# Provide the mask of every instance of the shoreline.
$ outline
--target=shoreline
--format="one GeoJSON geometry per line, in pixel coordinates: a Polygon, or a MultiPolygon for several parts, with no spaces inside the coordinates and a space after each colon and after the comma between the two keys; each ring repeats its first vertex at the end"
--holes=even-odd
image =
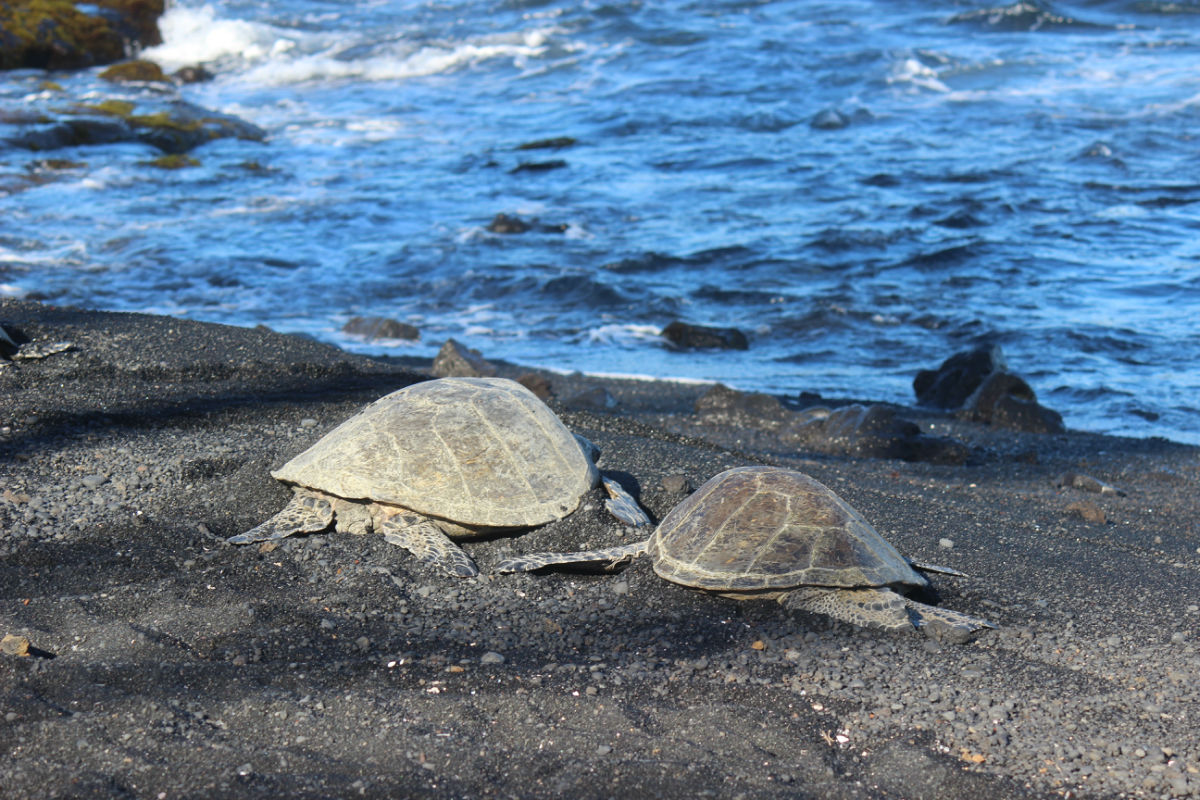
{"type": "Polygon", "coordinates": [[[278,512],[289,493],[267,473],[367,402],[420,378],[413,359],[361,357],[299,336],[163,317],[61,308],[0,300],[0,318],[38,342],[68,340],[72,350],[0,368],[0,633],[27,639],[31,655],[1,655],[0,784],[16,796],[245,797],[522,797],[579,796],[916,797],[1187,796],[1200,791],[1200,639],[1200,448],[1157,439],[1003,432],[937,412],[897,407],[926,434],[960,441],[970,454],[962,463],[870,458],[785,445],[769,417],[696,415],[704,385],[567,374],[497,363],[501,376],[542,375],[567,426],[600,445],[603,472],[625,484],[657,521],[694,486],[728,466],[763,463],[800,468],[839,493],[907,556],[963,570],[970,578],[933,577],[932,602],[997,621],[1000,627],[963,646],[943,645],[922,636],[863,630],[767,602],[738,602],[685,589],[658,578],[643,558],[615,576],[561,572],[516,576],[489,575],[498,560],[520,553],[593,547],[643,538],[606,517],[597,491],[570,517],[527,533],[466,541],[483,575],[459,581],[430,570],[379,537],[326,533],[286,539],[275,549],[236,548],[222,541],[278,512]],[[1124,493],[1101,493],[1062,480],[1067,473],[1087,476],[1124,493]],[[575,402],[600,386],[616,405],[575,402]]]}

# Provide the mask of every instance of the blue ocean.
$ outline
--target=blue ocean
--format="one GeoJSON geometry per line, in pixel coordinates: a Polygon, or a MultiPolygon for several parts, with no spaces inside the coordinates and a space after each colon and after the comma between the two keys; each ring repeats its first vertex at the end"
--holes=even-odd
{"type": "MultiPolygon", "coordinates": [[[[192,152],[200,165],[171,171],[147,167],[147,146],[124,144],[56,154],[82,163],[69,177],[0,194],[0,293],[105,309],[141,311],[308,334],[358,352],[430,356],[451,336],[491,357],[562,370],[722,381],[739,389],[913,402],[913,374],[981,341],[1000,343],[1011,366],[1071,428],[1200,443],[1200,3],[1174,0],[992,4],[970,0],[817,0],[665,2],[179,0],[160,21],[165,43],[142,54],[168,70],[203,63],[215,78],[170,90],[192,103],[239,117],[266,130],[265,142],[219,139],[192,152]],[[742,330],[750,340],[746,351],[673,351],[658,334],[675,319],[742,330]],[[341,331],[353,316],[383,316],[418,326],[419,341],[368,341],[341,331]],[[521,232],[492,230],[499,214],[520,220],[521,232]]],[[[0,73],[0,103],[13,110],[35,98],[44,74],[0,73]]],[[[59,83],[95,81],[94,75],[64,73],[59,83]]],[[[0,151],[7,170],[20,168],[14,151],[0,151]]]]}

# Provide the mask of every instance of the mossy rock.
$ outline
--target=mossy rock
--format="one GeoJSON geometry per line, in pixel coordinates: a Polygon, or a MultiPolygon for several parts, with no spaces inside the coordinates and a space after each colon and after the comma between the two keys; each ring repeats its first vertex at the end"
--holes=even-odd
{"type": "Polygon", "coordinates": [[[133,82],[154,83],[170,83],[169,79],[158,64],[144,60],[132,60],[114,64],[100,73],[99,77],[114,83],[129,83],[133,82]]]}
{"type": "Polygon", "coordinates": [[[115,62],[127,57],[127,47],[143,47],[162,43],[156,22],[164,10],[163,0],[99,0],[79,6],[69,0],[3,0],[0,4],[0,69],[38,68],[43,69],[76,69],[115,62]]]}
{"type": "Polygon", "coordinates": [[[200,166],[200,161],[192,157],[180,154],[168,154],[156,158],[146,162],[140,162],[146,165],[161,169],[170,170],[175,170],[200,166]]]}

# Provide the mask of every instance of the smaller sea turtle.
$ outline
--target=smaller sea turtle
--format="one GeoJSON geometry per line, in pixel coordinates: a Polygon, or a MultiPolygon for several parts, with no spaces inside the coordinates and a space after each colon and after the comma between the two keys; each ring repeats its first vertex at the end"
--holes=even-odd
{"type": "Polygon", "coordinates": [[[384,396],[347,420],[271,475],[293,486],[294,496],[281,512],[258,526],[227,541],[242,544],[320,531],[334,524],[338,531],[356,533],[381,531],[389,542],[406,548],[423,561],[437,564],[453,576],[472,577],[479,571],[471,558],[447,537],[535,527],[567,516],[599,481],[593,445],[573,435],[543,402],[518,382],[499,378],[448,378],[415,384],[384,396]]]}
{"type": "Polygon", "coordinates": [[[885,541],[857,511],[813,478],[797,471],[771,467],[740,467],[717,474],[667,514],[647,541],[598,550],[572,553],[538,553],[506,559],[496,566],[498,572],[530,571],[551,565],[609,562],[611,568],[647,552],[651,555],[655,572],[670,581],[737,599],[774,598],[786,606],[826,614],[849,623],[895,629],[915,627],[942,641],[964,642],[993,625],[983,619],[917,602],[893,590],[928,587],[928,581],[913,568],[962,575],[955,570],[910,562],[885,541]]]}

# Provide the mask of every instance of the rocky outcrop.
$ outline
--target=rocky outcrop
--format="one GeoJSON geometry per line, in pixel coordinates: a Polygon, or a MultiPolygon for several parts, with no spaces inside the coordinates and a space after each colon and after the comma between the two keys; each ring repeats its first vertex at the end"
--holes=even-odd
{"type": "Polygon", "coordinates": [[[0,141],[17,148],[36,151],[134,141],[148,144],[167,154],[185,153],[209,141],[231,137],[255,141],[264,140],[265,132],[256,126],[233,116],[209,110],[181,100],[139,96],[115,97],[106,100],[64,104],[61,99],[43,109],[29,109],[21,117],[0,119],[0,141]]]}
{"type": "Polygon", "coordinates": [[[956,411],[959,418],[988,424],[998,427],[1032,433],[1059,433],[1065,430],[1060,414],[1039,404],[1033,390],[1025,380],[1010,371],[999,346],[992,345],[956,354],[945,360],[937,370],[920,370],[913,383],[918,402],[923,405],[956,411]]]}
{"type": "Polygon", "coordinates": [[[360,336],[368,340],[386,339],[415,340],[419,338],[419,330],[414,326],[389,318],[377,316],[370,316],[366,317],[356,316],[348,320],[342,328],[343,333],[360,336]]]}
{"type": "Polygon", "coordinates": [[[497,374],[497,368],[484,358],[479,351],[470,349],[453,339],[448,339],[436,356],[432,365],[432,373],[437,377],[491,377],[497,374]]]}
{"type": "Polygon", "coordinates": [[[965,462],[970,454],[967,447],[952,439],[925,435],[917,424],[900,416],[890,406],[853,404],[833,410],[818,407],[797,411],[787,408],[774,396],[758,393],[746,393],[718,384],[696,401],[695,412],[704,424],[753,429],[770,433],[788,448],[831,455],[842,455],[863,458],[891,458],[909,461],[958,464],[965,462]]]}
{"type": "Polygon", "coordinates": [[[8,0],[0,3],[0,69],[78,69],[115,62],[136,54],[141,48],[162,43],[157,23],[164,10],[164,0],[96,0],[85,4],[62,0],[8,0]]]}

